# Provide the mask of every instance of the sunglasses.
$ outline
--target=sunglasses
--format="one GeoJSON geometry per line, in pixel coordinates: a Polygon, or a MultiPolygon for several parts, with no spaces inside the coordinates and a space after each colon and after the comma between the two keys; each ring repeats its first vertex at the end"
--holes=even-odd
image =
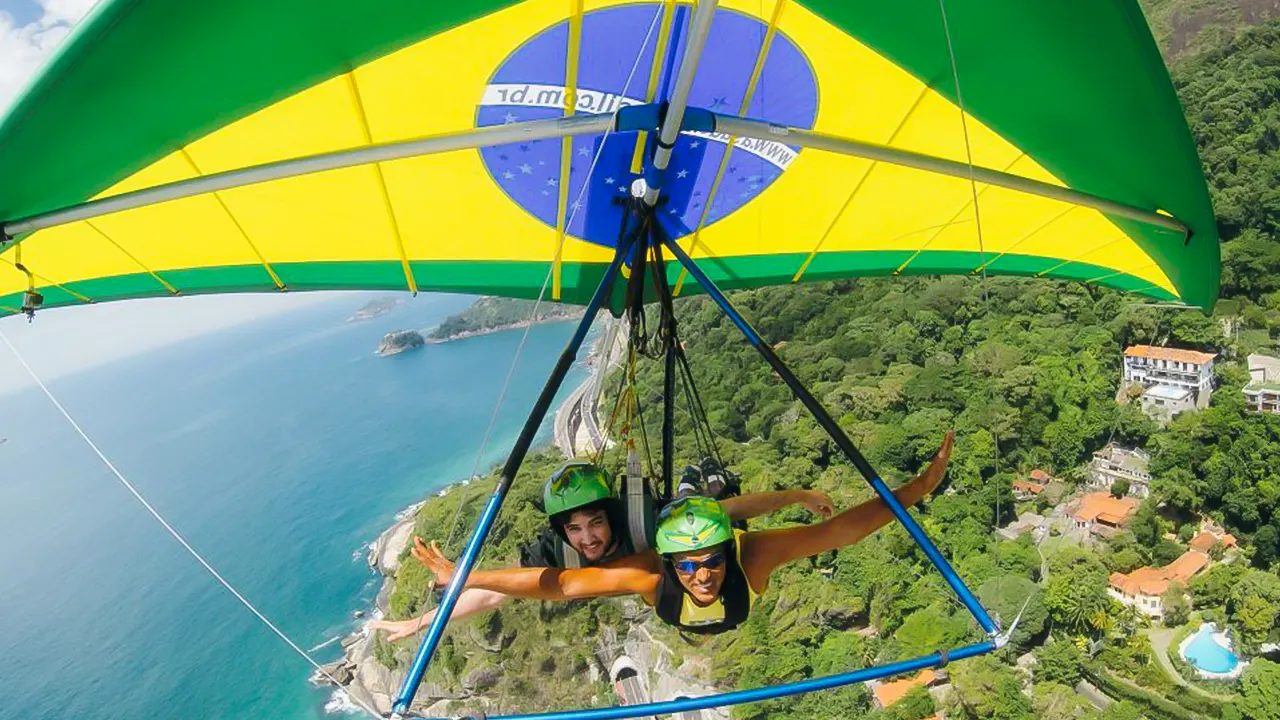
{"type": "Polygon", "coordinates": [[[725,554],[721,552],[710,556],[701,561],[686,559],[674,560],[673,564],[677,572],[684,574],[692,574],[696,573],[698,569],[703,568],[710,570],[714,570],[724,565],[726,558],[725,554]]]}

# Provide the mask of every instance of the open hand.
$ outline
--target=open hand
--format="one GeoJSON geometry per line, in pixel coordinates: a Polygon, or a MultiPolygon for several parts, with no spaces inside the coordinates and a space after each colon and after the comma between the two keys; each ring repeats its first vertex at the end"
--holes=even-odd
{"type": "Polygon", "coordinates": [[[824,519],[830,518],[834,513],[834,506],[832,500],[826,493],[816,490],[799,490],[800,495],[799,504],[808,510],[824,519]]]}
{"type": "Polygon", "coordinates": [[[393,642],[416,634],[423,625],[422,618],[415,618],[406,620],[397,621],[381,620],[370,623],[368,627],[374,631],[388,631],[387,641],[393,642]]]}
{"type": "Polygon", "coordinates": [[[429,546],[419,537],[415,536],[412,553],[434,576],[434,586],[438,588],[447,585],[453,577],[455,565],[444,556],[434,540],[429,546]]]}

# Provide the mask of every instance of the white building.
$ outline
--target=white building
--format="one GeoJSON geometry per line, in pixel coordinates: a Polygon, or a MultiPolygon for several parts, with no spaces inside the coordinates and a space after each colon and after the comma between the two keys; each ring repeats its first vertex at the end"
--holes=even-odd
{"type": "Polygon", "coordinates": [[[1110,596],[1125,605],[1131,607],[1150,617],[1162,617],[1164,613],[1163,596],[1173,584],[1177,583],[1185,589],[1191,578],[1210,565],[1210,559],[1207,554],[1193,550],[1185,553],[1168,565],[1162,568],[1142,567],[1130,573],[1112,573],[1109,580],[1108,592],[1110,596]]]}
{"type": "Polygon", "coordinates": [[[1207,407],[1213,388],[1214,374],[1213,370],[1214,354],[1182,349],[1139,345],[1125,349],[1122,390],[1136,385],[1142,388],[1140,399],[1143,410],[1149,415],[1157,419],[1165,420],[1185,411],[1207,407]]]}
{"type": "Polygon", "coordinates": [[[1113,444],[1094,454],[1089,467],[1089,486],[1108,491],[1117,480],[1127,480],[1130,485],[1129,494],[1143,499],[1150,495],[1151,476],[1148,471],[1150,456],[1144,450],[1119,447],[1113,444]]]}
{"type": "Polygon", "coordinates": [[[1251,354],[1248,358],[1250,381],[1243,390],[1250,409],[1259,412],[1268,412],[1280,414],[1280,359],[1256,354],[1251,354]]]}

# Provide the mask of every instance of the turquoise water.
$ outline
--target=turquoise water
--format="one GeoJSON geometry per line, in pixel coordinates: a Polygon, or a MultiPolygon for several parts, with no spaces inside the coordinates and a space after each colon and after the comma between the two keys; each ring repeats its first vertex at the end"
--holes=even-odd
{"type": "Polygon", "coordinates": [[[1193,637],[1185,650],[1185,659],[1194,666],[1207,672],[1223,674],[1231,672],[1238,664],[1238,660],[1234,653],[1215,642],[1213,638],[1215,630],[1210,626],[1203,626],[1193,637]]]}
{"type": "MultiPolygon", "coordinates": [[[[353,629],[352,611],[370,606],[377,587],[361,548],[389,524],[397,511],[469,472],[522,330],[434,346],[386,359],[371,355],[381,335],[391,329],[428,327],[471,302],[463,297],[423,296],[372,322],[344,322],[367,298],[349,297],[241,327],[51,383],[56,395],[128,478],[232,583],[306,650],[353,629]]],[[[208,577],[117,483],[42,395],[25,390],[0,399],[0,494],[0,718],[320,718],[329,693],[308,687],[309,667],[208,577]]],[[[570,322],[534,327],[482,468],[502,459],[573,326],[570,322]]],[[[314,653],[322,662],[338,657],[336,642],[314,653]]],[[[586,376],[576,367],[565,391],[586,376]]]]}

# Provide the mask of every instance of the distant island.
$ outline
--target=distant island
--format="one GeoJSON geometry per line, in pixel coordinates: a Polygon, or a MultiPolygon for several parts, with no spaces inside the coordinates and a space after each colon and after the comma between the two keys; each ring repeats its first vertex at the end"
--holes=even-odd
{"type": "Polygon", "coordinates": [[[383,357],[395,355],[410,350],[421,347],[425,344],[425,340],[421,333],[415,330],[400,330],[387,333],[380,342],[376,354],[383,357]]]}
{"type": "Polygon", "coordinates": [[[369,302],[353,314],[348,320],[348,322],[354,322],[372,319],[383,315],[389,312],[403,302],[403,298],[392,296],[388,296],[373,300],[369,302]]]}
{"type": "Polygon", "coordinates": [[[547,302],[543,302],[539,308],[536,317],[532,317],[535,301],[486,296],[462,312],[448,318],[426,335],[427,342],[435,343],[487,334],[525,326],[532,322],[545,322],[580,317],[583,311],[582,307],[547,302]]]}

